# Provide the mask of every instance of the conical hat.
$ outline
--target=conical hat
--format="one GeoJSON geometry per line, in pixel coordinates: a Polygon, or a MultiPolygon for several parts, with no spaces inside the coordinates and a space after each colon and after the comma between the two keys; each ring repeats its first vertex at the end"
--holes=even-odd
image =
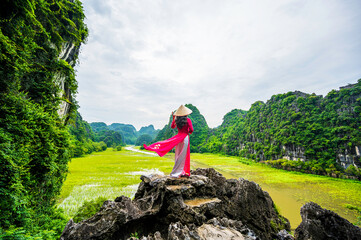
{"type": "Polygon", "coordinates": [[[174,114],[176,116],[186,116],[192,113],[192,110],[188,108],[183,105],[181,105],[174,114]]]}

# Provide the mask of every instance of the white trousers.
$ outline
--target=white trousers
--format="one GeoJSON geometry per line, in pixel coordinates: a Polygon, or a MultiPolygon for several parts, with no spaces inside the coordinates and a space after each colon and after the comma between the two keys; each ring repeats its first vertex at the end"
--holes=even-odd
{"type": "Polygon", "coordinates": [[[172,171],[170,174],[171,177],[178,177],[184,174],[184,167],[186,159],[187,152],[189,140],[189,136],[186,136],[184,140],[176,145],[175,152],[175,163],[172,171]]]}

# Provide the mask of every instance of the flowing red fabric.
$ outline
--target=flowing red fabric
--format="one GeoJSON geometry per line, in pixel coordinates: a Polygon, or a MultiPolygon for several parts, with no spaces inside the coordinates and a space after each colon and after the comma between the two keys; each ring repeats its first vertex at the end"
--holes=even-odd
{"type": "MultiPolygon", "coordinates": [[[[152,144],[150,146],[144,145],[146,144],[143,145],[145,149],[156,152],[159,156],[163,156],[171,150],[179,143],[183,141],[186,136],[193,133],[193,128],[191,120],[187,117],[187,123],[189,123],[181,128],[183,129],[178,129],[178,134],[166,140],[157,142],[152,144]]],[[[185,174],[189,176],[190,174],[190,141],[188,141],[188,145],[186,159],[184,169],[185,174]]],[[[174,118],[171,125],[171,128],[175,128],[176,126],[174,118]]]]}

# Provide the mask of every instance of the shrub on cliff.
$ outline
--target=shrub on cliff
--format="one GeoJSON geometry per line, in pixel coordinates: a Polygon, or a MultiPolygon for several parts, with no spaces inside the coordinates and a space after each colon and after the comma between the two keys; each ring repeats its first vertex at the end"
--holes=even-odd
{"type": "Polygon", "coordinates": [[[87,201],[86,200],[83,204],[78,210],[75,215],[73,219],[76,223],[80,222],[91,217],[97,212],[99,211],[104,202],[104,201],[108,200],[104,197],[99,197],[93,200],[87,201]]]}
{"type": "Polygon", "coordinates": [[[6,116],[0,119],[0,170],[1,174],[0,185],[0,204],[1,208],[0,223],[1,227],[7,229],[12,225],[20,227],[41,226],[45,224],[43,216],[52,215],[54,211],[53,207],[67,173],[67,164],[70,157],[68,149],[69,145],[69,135],[66,128],[59,119],[56,113],[46,112],[43,107],[34,104],[26,99],[25,94],[16,96],[9,94],[3,94],[0,100],[0,116],[6,116]]]}

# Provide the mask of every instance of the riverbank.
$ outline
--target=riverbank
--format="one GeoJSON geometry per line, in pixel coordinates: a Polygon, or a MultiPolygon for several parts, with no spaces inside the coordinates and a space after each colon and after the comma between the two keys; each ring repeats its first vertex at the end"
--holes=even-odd
{"type": "Polygon", "coordinates": [[[253,162],[245,158],[233,157],[211,154],[191,154],[193,167],[212,167],[223,174],[228,178],[237,178],[241,177],[258,183],[262,188],[269,193],[276,204],[281,209],[281,214],[290,220],[292,230],[302,221],[299,213],[301,206],[308,202],[313,201],[325,208],[334,211],[351,222],[356,223],[358,214],[357,211],[347,209],[345,205],[349,204],[360,207],[361,205],[361,182],[347,179],[339,179],[330,177],[294,172],[273,168],[264,164],[253,162]]]}

